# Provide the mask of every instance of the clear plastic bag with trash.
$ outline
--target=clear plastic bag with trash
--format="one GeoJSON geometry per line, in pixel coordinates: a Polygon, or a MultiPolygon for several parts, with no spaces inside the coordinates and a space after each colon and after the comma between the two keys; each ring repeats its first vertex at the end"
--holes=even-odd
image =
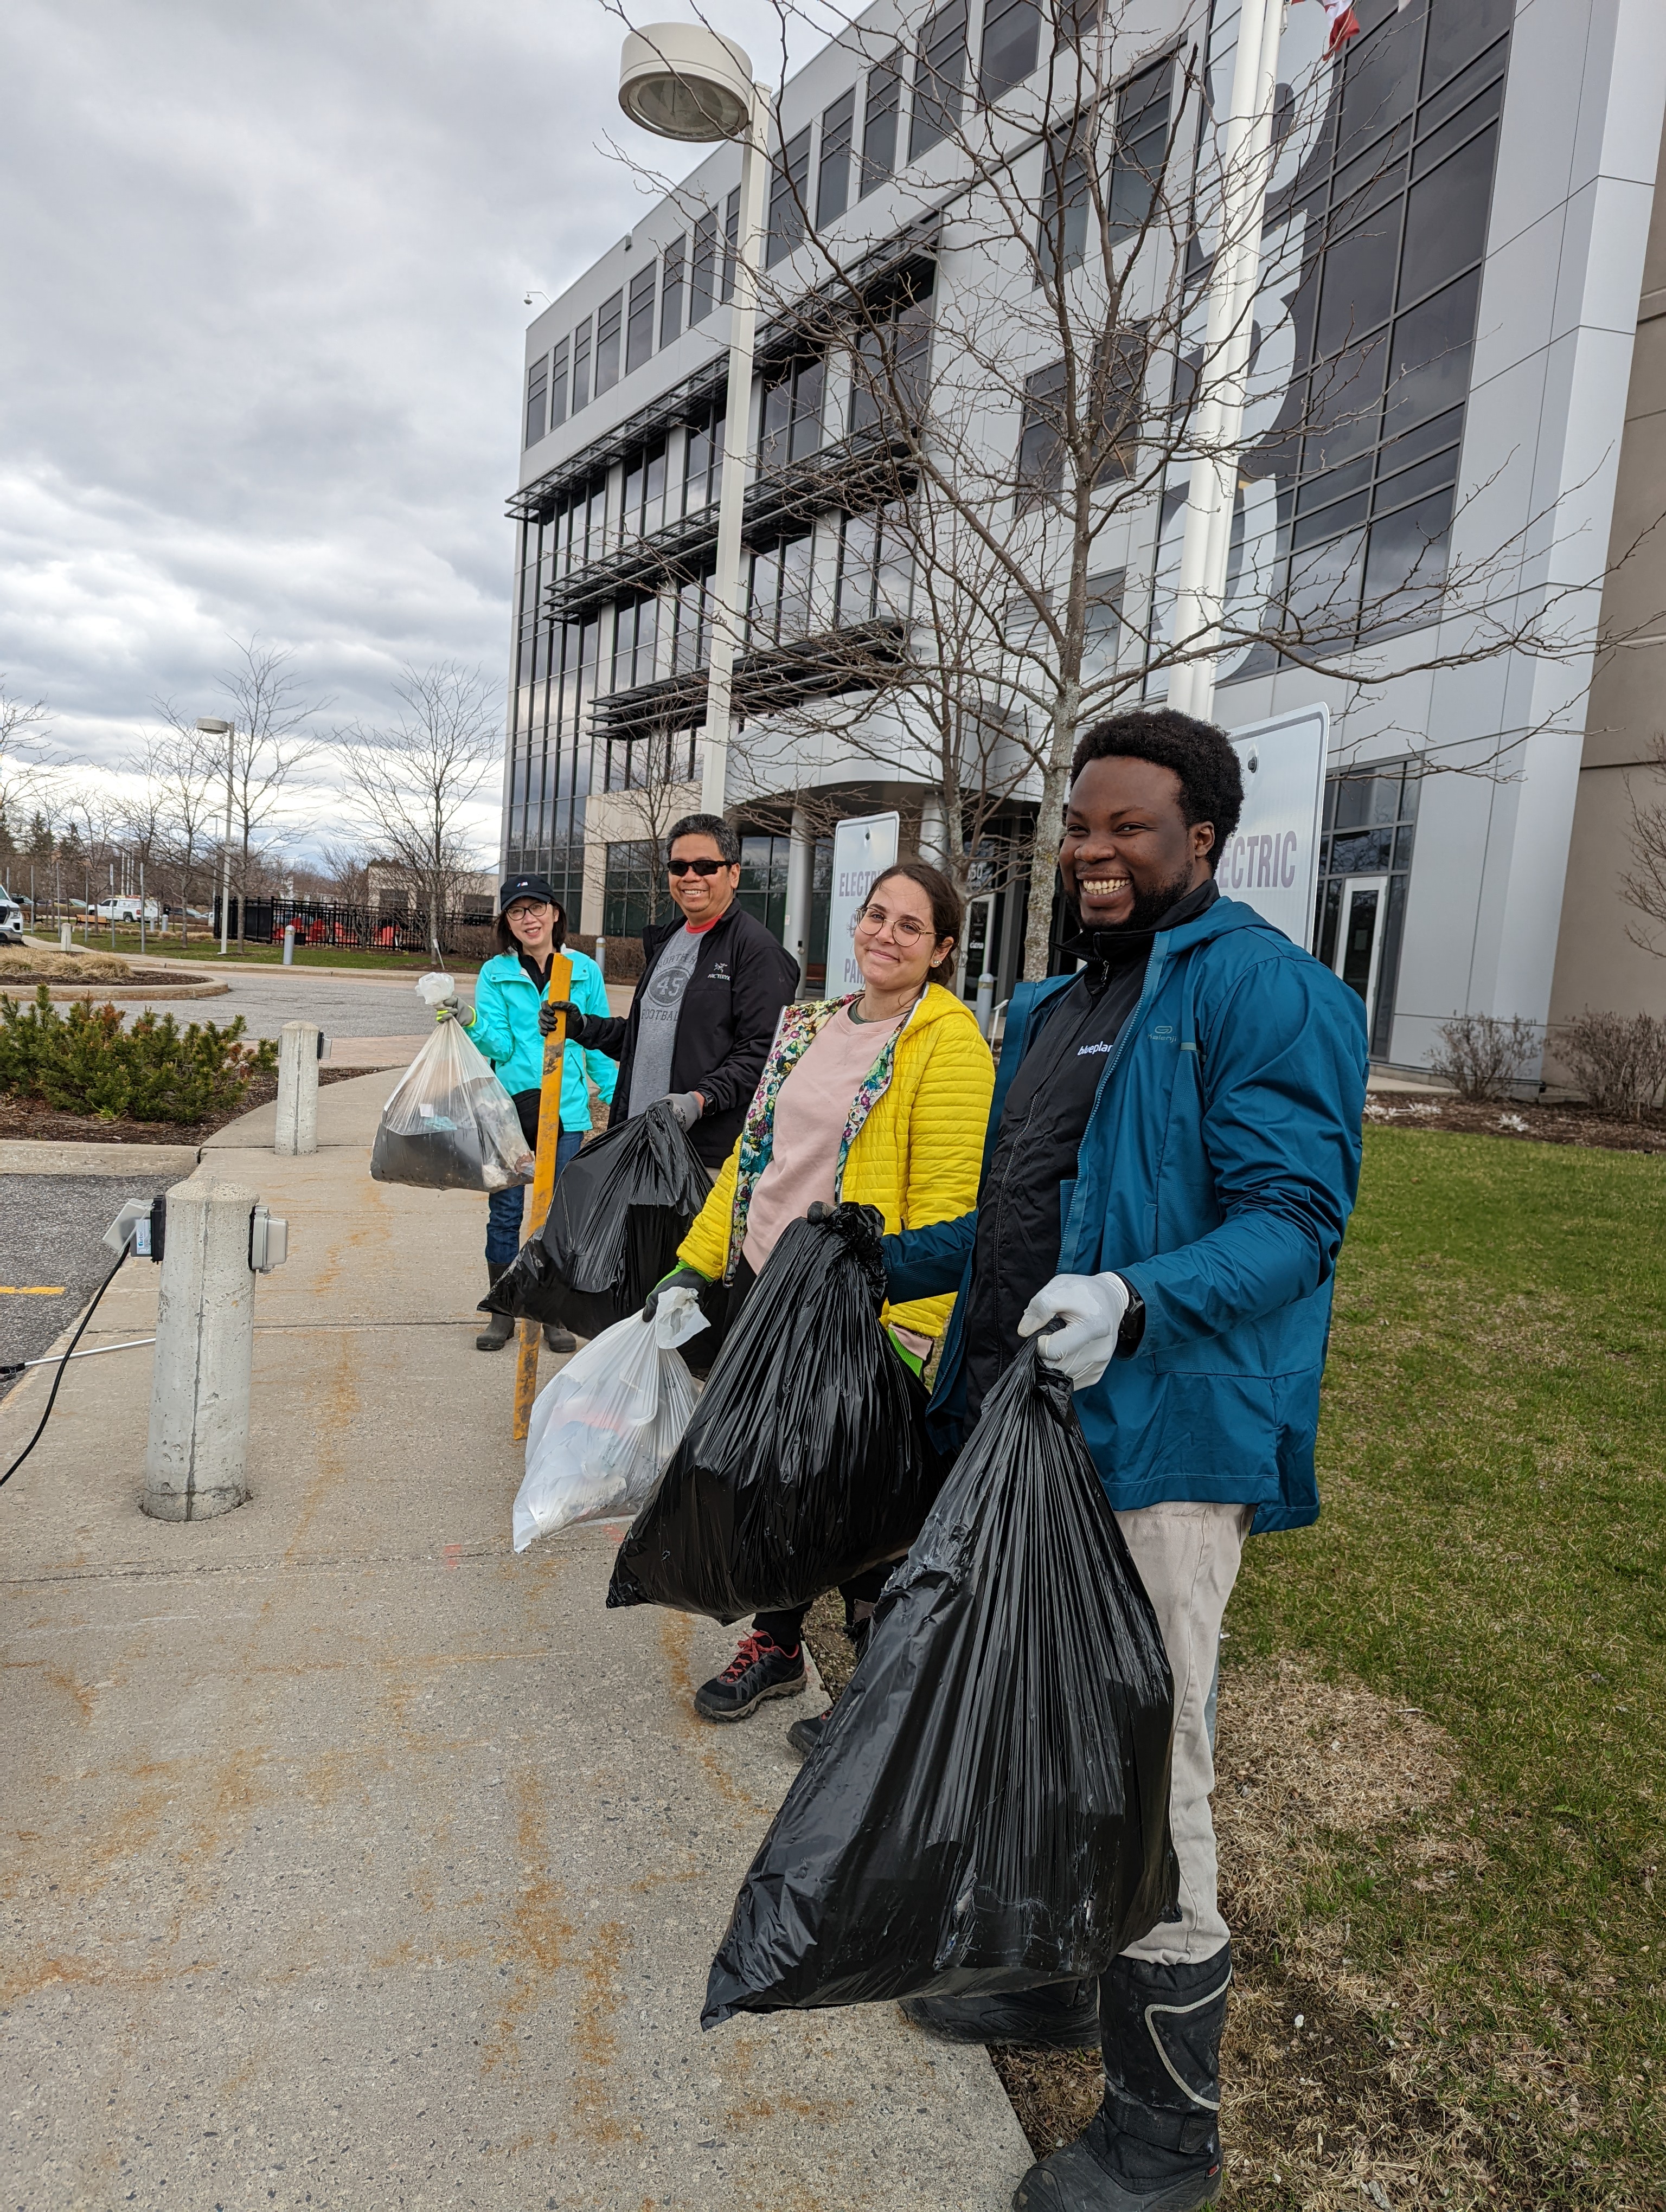
{"type": "Polygon", "coordinates": [[[645,1499],[680,1439],[696,1405],[696,1388],[678,1347],[708,1325],[692,1299],[666,1304],[653,1322],[631,1315],[582,1346],[539,1395],[532,1409],[527,1436],[525,1476],[512,1512],[514,1549],[522,1552],[537,1538],[601,1519],[632,1514],[645,1499]]]}
{"type": "MultiPolygon", "coordinates": [[[[384,1109],[373,1146],[369,1172],[374,1180],[428,1188],[491,1192],[532,1181],[536,1163],[512,1099],[459,1021],[440,1022],[392,1091],[384,1109]]],[[[419,979],[418,994],[432,1006],[452,993],[453,979],[436,973],[419,979]]]]}

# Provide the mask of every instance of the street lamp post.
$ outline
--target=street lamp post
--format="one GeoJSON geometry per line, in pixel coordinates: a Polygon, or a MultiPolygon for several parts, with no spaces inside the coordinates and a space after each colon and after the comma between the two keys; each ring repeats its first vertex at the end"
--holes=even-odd
{"type": "Polygon", "coordinates": [[[1223,135],[1217,252],[1210,281],[1202,370],[1208,380],[1195,410],[1193,459],[1173,622],[1174,641],[1199,640],[1210,648],[1172,669],[1167,704],[1205,720],[1212,717],[1234,510],[1261,247],[1284,0],[1242,0],[1230,105],[1223,135]]]}
{"type": "Polygon", "coordinates": [[[708,655],[702,801],[704,811],[721,814],[725,805],[734,663],[744,621],[740,587],[741,525],[749,445],[751,397],[769,107],[767,90],[754,82],[750,58],[741,47],[700,24],[651,25],[627,37],[622,52],[619,100],[625,114],[655,136],[700,144],[740,138],[743,149],[734,271],[714,596],[714,622],[708,655]]]}
{"type": "Polygon", "coordinates": [[[222,891],[221,901],[222,909],[219,953],[222,957],[227,954],[229,907],[229,869],[234,800],[234,724],[219,718],[199,718],[195,725],[198,732],[209,736],[223,736],[228,739],[225,828],[222,845],[222,891]]]}

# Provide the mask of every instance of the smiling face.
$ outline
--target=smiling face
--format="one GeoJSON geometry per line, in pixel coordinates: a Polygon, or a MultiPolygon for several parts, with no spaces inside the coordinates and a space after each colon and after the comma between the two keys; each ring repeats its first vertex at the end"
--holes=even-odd
{"type": "Polygon", "coordinates": [[[953,939],[934,939],[932,902],[924,888],[906,876],[888,876],[873,885],[854,933],[854,956],[865,983],[884,993],[917,992],[924,988],[930,967],[952,950],[953,939]]]}
{"type": "Polygon", "coordinates": [[[522,947],[536,957],[540,957],[550,950],[555,909],[548,902],[526,898],[514,900],[507,910],[506,916],[510,930],[522,947]]]}
{"type": "Polygon", "coordinates": [[[715,839],[705,833],[688,833],[676,838],[671,848],[668,878],[672,896],[690,923],[697,927],[717,920],[733,902],[739,879],[739,866],[725,863],[715,839]],[[701,873],[695,862],[710,869],[711,872],[701,873]]]}
{"type": "Polygon", "coordinates": [[[1215,831],[1208,823],[1186,823],[1179,777],[1170,769],[1137,757],[1113,757],[1088,761],[1074,780],[1066,805],[1059,864],[1066,890],[1085,930],[1150,926],[1182,897],[1207,879],[1215,831]]]}

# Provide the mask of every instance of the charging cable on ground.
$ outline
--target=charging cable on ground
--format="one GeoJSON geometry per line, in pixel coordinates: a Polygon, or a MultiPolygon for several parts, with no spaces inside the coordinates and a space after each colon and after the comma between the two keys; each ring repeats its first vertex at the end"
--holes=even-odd
{"type": "Polygon", "coordinates": [[[3,1486],[28,1457],[41,1437],[52,1412],[68,1364],[98,1305],[132,1249],[132,1232],[130,1227],[115,1262],[98,1288],[64,1353],[58,1358],[57,1373],[40,1422],[26,1446],[0,1477],[0,1486],[3,1486]]]}

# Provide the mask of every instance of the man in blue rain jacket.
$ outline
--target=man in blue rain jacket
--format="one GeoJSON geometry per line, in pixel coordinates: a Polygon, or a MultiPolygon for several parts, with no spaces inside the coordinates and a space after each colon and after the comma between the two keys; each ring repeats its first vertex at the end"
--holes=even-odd
{"type": "Polygon", "coordinates": [[[1220,2188],[1218,2055],[1231,1972],[1229,1934],[1218,1906],[1212,1817],[1213,1687],[1222,1617],[1249,1531],[1300,1528],[1317,1516],[1314,1448],[1335,1264],[1357,1187],[1367,1052],[1361,1000],[1248,905],[1219,896],[1213,865],[1237,824],[1243,791],[1236,753],[1214,726],[1164,710],[1123,714],[1088,732],[1076,749],[1059,861],[1080,968],[1013,994],[992,1106],[978,1211],[958,1220],[885,1240],[891,1298],[959,1291],[930,1413],[939,1443],[956,1449],[1022,1338],[1048,1328],[1041,1350],[1070,1375],[1085,1438],[1162,1627],[1176,1687],[1170,1824],[1180,1868],[1179,1906],[1099,1981],[992,1999],[917,2000],[907,2008],[922,2027],[958,2039],[1086,2042],[1097,2025],[1108,2075],[1104,2104],[1084,2137],[1032,2167],[1013,2200],[1022,2212],[1180,2212],[1210,2201],[1220,2188]]]}

